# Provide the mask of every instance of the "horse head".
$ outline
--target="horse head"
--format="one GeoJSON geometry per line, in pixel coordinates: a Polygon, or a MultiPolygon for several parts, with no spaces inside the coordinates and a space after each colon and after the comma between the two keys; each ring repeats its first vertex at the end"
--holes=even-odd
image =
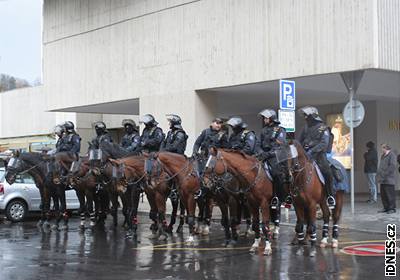
{"type": "Polygon", "coordinates": [[[17,175],[23,173],[28,172],[38,167],[43,160],[40,154],[34,153],[22,153],[18,151],[11,156],[7,164],[6,169],[5,180],[6,178],[7,183],[12,184],[15,182],[17,175]]]}

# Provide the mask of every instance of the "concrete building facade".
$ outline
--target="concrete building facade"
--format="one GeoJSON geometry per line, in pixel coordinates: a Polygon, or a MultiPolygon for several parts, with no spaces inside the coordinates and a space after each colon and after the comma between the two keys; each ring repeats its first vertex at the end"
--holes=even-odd
{"type": "MultiPolygon", "coordinates": [[[[252,128],[258,131],[261,125],[255,114],[267,107],[279,108],[278,79],[292,79],[296,81],[298,106],[313,104],[319,108],[323,116],[341,112],[348,99],[347,91],[340,77],[342,71],[366,70],[356,97],[364,103],[367,113],[363,124],[355,130],[355,166],[357,191],[365,191],[362,167],[365,143],[370,140],[380,143],[387,142],[400,152],[400,131],[397,125],[400,119],[400,2],[395,0],[250,0],[117,0],[44,0],[43,12],[43,86],[37,89],[26,89],[39,92],[42,102],[32,112],[20,116],[18,131],[3,122],[9,117],[0,119],[0,134],[1,138],[19,136],[51,129],[60,119],[71,119],[75,121],[86,142],[92,135],[91,121],[102,119],[111,127],[118,127],[121,119],[128,115],[153,113],[163,128],[167,128],[165,114],[177,113],[184,119],[183,124],[189,135],[188,154],[196,137],[214,116],[242,115],[252,128]],[[47,120],[31,119],[36,110],[47,120]],[[23,118],[30,118],[35,124],[23,122],[23,118]]],[[[17,101],[8,96],[15,93],[0,94],[0,105],[9,107],[17,101]]],[[[24,99],[24,94],[18,92],[19,98],[24,99]]],[[[300,118],[297,122],[298,129],[302,124],[300,118]]]]}

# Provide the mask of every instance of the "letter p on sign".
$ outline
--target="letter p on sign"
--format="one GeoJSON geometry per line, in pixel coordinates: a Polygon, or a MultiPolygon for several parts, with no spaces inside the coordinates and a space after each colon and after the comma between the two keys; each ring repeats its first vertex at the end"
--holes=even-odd
{"type": "Polygon", "coordinates": [[[295,85],[295,81],[284,80],[280,80],[280,108],[284,110],[295,110],[295,85]]]}

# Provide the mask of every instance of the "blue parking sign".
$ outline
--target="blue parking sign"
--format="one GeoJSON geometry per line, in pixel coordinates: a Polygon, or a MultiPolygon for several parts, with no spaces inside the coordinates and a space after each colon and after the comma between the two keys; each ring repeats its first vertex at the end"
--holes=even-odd
{"type": "Polygon", "coordinates": [[[296,105],[295,102],[295,81],[284,80],[280,80],[280,109],[287,110],[295,110],[296,105]]]}

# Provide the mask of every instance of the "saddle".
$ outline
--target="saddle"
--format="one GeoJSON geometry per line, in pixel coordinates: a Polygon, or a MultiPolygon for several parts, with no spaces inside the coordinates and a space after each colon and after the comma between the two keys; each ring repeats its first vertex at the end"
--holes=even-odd
{"type": "Polygon", "coordinates": [[[325,185],[325,179],[319,167],[315,161],[313,161],[313,165],[315,169],[319,179],[322,184],[325,185]]]}
{"type": "Polygon", "coordinates": [[[273,179],[271,173],[271,168],[267,161],[265,161],[264,164],[264,170],[268,178],[272,183],[273,181],[273,179]]]}

